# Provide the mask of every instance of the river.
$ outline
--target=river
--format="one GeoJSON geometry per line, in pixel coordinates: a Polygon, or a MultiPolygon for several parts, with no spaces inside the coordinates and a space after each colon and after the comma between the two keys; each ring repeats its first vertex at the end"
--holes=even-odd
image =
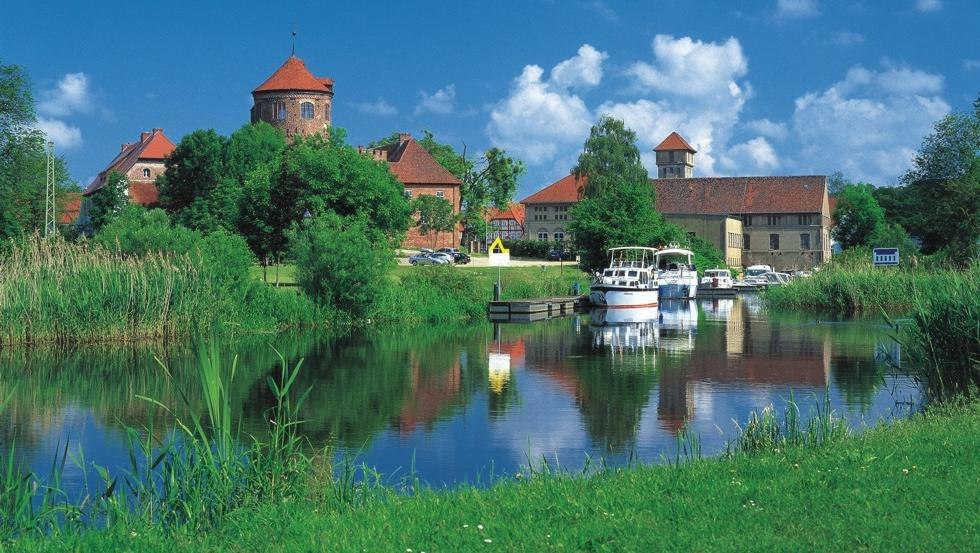
{"type": "MultiPolygon", "coordinates": [[[[292,363],[304,358],[296,388],[311,391],[302,410],[302,432],[314,447],[331,445],[337,457],[373,468],[394,481],[412,471],[428,484],[482,483],[544,461],[573,470],[600,459],[612,464],[674,460],[678,431],[687,421],[706,455],[721,452],[751,411],[774,405],[781,413],[792,395],[806,416],[828,395],[834,409],[858,430],[915,408],[920,397],[916,383],[893,367],[901,361],[901,350],[884,323],[872,320],[834,320],[804,315],[766,313],[755,297],[662,304],[659,309],[597,311],[538,322],[378,331],[339,336],[308,332],[246,338],[223,345],[226,363],[238,354],[238,370],[229,390],[244,433],[262,436],[272,401],[266,378],[279,375],[277,349],[292,363]]],[[[178,387],[189,391],[192,403],[197,401],[194,367],[195,349],[189,344],[142,344],[65,350],[11,348],[0,352],[0,392],[14,396],[0,419],[0,445],[6,449],[15,440],[18,459],[40,475],[48,471],[57,452],[64,447],[84,462],[68,460],[63,486],[76,491],[99,486],[91,469],[93,463],[113,469],[129,466],[126,427],[149,430],[165,441],[173,423],[160,410],[138,396],[152,397],[166,405],[179,406],[178,387]],[[166,364],[174,378],[168,378],[158,363],[166,364]]]]}

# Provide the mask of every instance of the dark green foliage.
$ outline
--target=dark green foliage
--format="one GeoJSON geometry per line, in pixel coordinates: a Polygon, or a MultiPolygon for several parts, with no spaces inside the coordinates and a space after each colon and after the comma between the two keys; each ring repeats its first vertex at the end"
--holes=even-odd
{"type": "Polygon", "coordinates": [[[878,204],[873,195],[873,186],[864,183],[846,185],[837,196],[837,205],[832,215],[834,221],[833,236],[841,245],[845,249],[866,244],[868,239],[884,222],[884,212],[878,204]]]}
{"type": "Polygon", "coordinates": [[[93,241],[109,250],[130,256],[139,256],[151,253],[168,253],[185,254],[191,251],[201,238],[199,233],[180,226],[172,226],[166,213],[160,209],[148,210],[136,204],[132,204],[125,207],[115,219],[94,236],[93,241]]]}
{"type": "Polygon", "coordinates": [[[268,165],[260,165],[247,173],[244,180],[239,209],[238,231],[245,239],[264,267],[271,263],[270,255],[278,254],[286,248],[286,228],[278,224],[286,222],[278,216],[273,202],[273,179],[275,174],[268,165]]]}
{"type": "Polygon", "coordinates": [[[584,198],[593,198],[601,196],[604,192],[622,185],[636,185],[643,184],[650,187],[648,174],[641,162],[639,151],[635,144],[636,140],[635,132],[625,127],[623,121],[603,115],[590,131],[590,135],[585,144],[584,150],[572,172],[578,177],[587,177],[588,181],[583,192],[584,198]]]}
{"type": "Polygon", "coordinates": [[[871,248],[888,247],[897,247],[900,252],[900,258],[916,255],[919,251],[918,247],[901,225],[892,223],[884,223],[874,230],[866,242],[871,248]]]}
{"type": "Polygon", "coordinates": [[[230,135],[226,145],[224,158],[225,175],[241,186],[247,179],[250,172],[258,168],[263,167],[268,168],[273,173],[277,172],[286,145],[284,133],[265,122],[259,122],[245,125],[230,135]]]}
{"type": "Polygon", "coordinates": [[[913,162],[913,167],[902,178],[904,185],[927,179],[957,179],[968,173],[980,148],[980,95],[974,103],[974,113],[951,113],[939,120],[935,125],[934,132],[926,136],[913,162]]]}
{"type": "Polygon", "coordinates": [[[716,248],[712,243],[697,236],[694,236],[688,240],[687,246],[694,254],[694,261],[699,273],[703,275],[704,269],[723,268],[727,267],[727,263],[723,253],[716,248]]]}
{"type": "Polygon", "coordinates": [[[417,216],[417,226],[420,235],[425,236],[432,234],[432,245],[437,242],[439,233],[452,231],[458,223],[458,218],[453,212],[453,206],[447,199],[424,193],[411,202],[411,208],[417,216]]]}
{"type": "Polygon", "coordinates": [[[114,219],[128,203],[128,197],[125,192],[129,185],[128,178],[123,174],[113,170],[106,177],[106,181],[103,187],[89,196],[90,205],[89,212],[90,232],[97,233],[114,219]]]}
{"type": "MultiPolygon", "coordinates": [[[[418,142],[438,163],[452,173],[462,183],[466,183],[475,168],[474,163],[466,158],[464,154],[457,153],[453,147],[445,144],[440,143],[434,139],[434,134],[427,130],[423,130],[423,137],[418,142]]],[[[396,141],[399,133],[395,133],[391,141],[396,141]]]]}
{"type": "Polygon", "coordinates": [[[192,229],[209,232],[219,229],[234,230],[237,219],[240,191],[239,184],[227,173],[225,163],[225,148],[228,141],[212,129],[195,131],[184,137],[166,161],[166,172],[157,181],[161,204],[177,223],[192,229]]]}
{"type": "MultiPolygon", "coordinates": [[[[503,240],[504,246],[509,249],[509,252],[512,257],[517,257],[541,259],[547,259],[548,253],[560,245],[556,242],[550,241],[526,240],[503,240]]],[[[566,248],[570,244],[564,244],[566,248]]]]}
{"type": "Polygon", "coordinates": [[[392,252],[385,241],[373,239],[377,233],[369,228],[369,222],[362,218],[344,218],[334,213],[328,213],[306,221],[291,242],[291,253],[297,264],[296,278],[299,285],[306,293],[332,306],[356,316],[369,313],[387,284],[387,275],[393,264],[392,252]]]}

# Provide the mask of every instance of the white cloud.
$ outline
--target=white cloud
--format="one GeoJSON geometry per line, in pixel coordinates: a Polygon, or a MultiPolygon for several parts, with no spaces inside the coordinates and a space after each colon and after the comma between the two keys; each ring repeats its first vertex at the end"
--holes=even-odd
{"type": "Polygon", "coordinates": [[[456,93],[455,84],[450,84],[445,87],[438,90],[434,93],[430,95],[425,91],[420,91],[421,100],[414,110],[417,115],[424,112],[429,112],[441,115],[446,115],[453,112],[456,93]]]}
{"type": "Polygon", "coordinates": [[[739,175],[744,175],[761,173],[766,173],[780,167],[780,160],[773,147],[765,138],[760,136],[731,147],[720,157],[720,165],[729,173],[739,175]]]}
{"type": "Polygon", "coordinates": [[[611,23],[617,24],[621,22],[621,19],[616,11],[605,2],[596,0],[597,1],[585,2],[581,5],[587,9],[590,10],[611,23]]]}
{"type": "Polygon", "coordinates": [[[56,147],[61,150],[70,150],[81,146],[82,142],[81,129],[71,126],[60,120],[56,119],[39,116],[37,119],[37,128],[45,134],[48,140],[54,142],[56,147]]]}
{"type": "Polygon", "coordinates": [[[378,100],[373,102],[363,102],[354,104],[355,109],[361,112],[375,115],[386,116],[394,115],[398,113],[397,108],[382,98],[378,98],[378,100]]]}
{"type": "Polygon", "coordinates": [[[821,92],[810,92],[796,99],[792,126],[802,145],[800,158],[807,160],[801,170],[825,173],[838,169],[853,179],[868,181],[878,185],[891,183],[910,166],[910,162],[923,136],[930,132],[935,121],[949,112],[950,106],[939,96],[943,83],[943,76],[905,68],[884,67],[880,72],[856,65],[848,71],[844,79],[821,92]]]}
{"type": "Polygon", "coordinates": [[[778,17],[785,18],[800,18],[816,16],[819,12],[815,0],[777,0],[776,13],[778,17]]]}
{"type": "MultiPolygon", "coordinates": [[[[520,157],[530,164],[539,165],[554,161],[561,155],[568,155],[569,149],[576,145],[580,146],[587,136],[594,117],[581,98],[567,90],[576,63],[564,64],[576,58],[558,64],[555,69],[563,67],[568,69],[556,73],[562,85],[542,80],[544,71],[539,65],[527,65],[513,82],[509,96],[492,106],[486,131],[494,145],[501,147],[520,157]]],[[[578,72],[580,78],[583,74],[601,80],[601,67],[595,71],[578,72]]],[[[557,76],[553,68],[551,76],[557,76]]]]}
{"type": "Polygon", "coordinates": [[[925,13],[938,11],[942,9],[944,3],[940,0],[916,0],[916,9],[921,12],[925,13]]]}
{"type": "Polygon", "coordinates": [[[777,140],[784,140],[788,134],[788,130],[785,123],[771,121],[767,118],[750,121],[744,125],[749,130],[760,135],[777,140]]]}
{"type": "Polygon", "coordinates": [[[865,37],[859,33],[848,31],[840,31],[833,36],[832,41],[835,44],[843,46],[851,46],[860,45],[865,42],[865,37]]]}
{"type": "Polygon", "coordinates": [[[44,91],[41,95],[42,99],[38,106],[38,111],[43,114],[54,117],[64,117],[77,112],[88,113],[91,109],[92,103],[88,77],[84,72],[66,74],[58,82],[55,88],[44,91]]]}
{"type": "Polygon", "coordinates": [[[656,35],[652,45],[655,63],[636,62],[626,72],[633,77],[638,89],[688,96],[701,96],[714,93],[737,95],[742,93],[735,79],[745,76],[748,71],[748,64],[738,40],[732,37],[723,43],[704,42],[686,37],[677,39],[669,35],[656,35]]]}
{"type": "Polygon", "coordinates": [[[558,64],[550,72],[550,84],[558,88],[566,89],[571,88],[586,88],[593,87],[599,84],[603,75],[602,64],[608,58],[608,54],[597,50],[589,44],[585,44],[579,48],[577,55],[558,64]]]}

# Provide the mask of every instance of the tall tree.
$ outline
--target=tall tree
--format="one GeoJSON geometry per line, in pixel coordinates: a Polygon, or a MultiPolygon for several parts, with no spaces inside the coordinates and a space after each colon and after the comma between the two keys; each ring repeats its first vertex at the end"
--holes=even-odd
{"type": "Polygon", "coordinates": [[[834,222],[833,236],[840,244],[842,248],[846,249],[866,244],[870,236],[884,224],[884,212],[873,196],[873,185],[864,183],[846,185],[837,196],[837,205],[832,215],[834,222]]]}
{"type": "Polygon", "coordinates": [[[955,179],[920,182],[914,185],[922,214],[922,226],[920,238],[923,242],[923,249],[927,253],[945,249],[948,255],[955,261],[965,262],[977,256],[977,243],[980,238],[980,156],[975,156],[970,168],[966,173],[955,179]]]}
{"type": "Polygon", "coordinates": [[[90,196],[89,219],[92,233],[97,233],[116,217],[128,203],[126,191],[129,185],[129,181],[126,175],[114,170],[107,175],[105,185],[90,196]]]}
{"type": "MultiPolygon", "coordinates": [[[[44,195],[46,175],[46,138],[42,132],[36,129],[34,103],[27,74],[20,66],[3,64],[0,60],[0,240],[42,228],[44,219],[44,195]]],[[[70,178],[63,159],[57,156],[54,160],[55,180],[58,206],[63,204],[61,199],[65,191],[78,188],[70,178]]]]}
{"type": "Polygon", "coordinates": [[[458,223],[458,218],[453,212],[453,206],[448,200],[429,194],[423,194],[411,202],[412,210],[417,216],[417,224],[420,235],[426,236],[432,233],[431,244],[436,245],[440,232],[447,232],[453,230],[458,223]]]}
{"type": "Polygon", "coordinates": [[[244,183],[248,174],[259,166],[266,166],[276,172],[281,162],[286,145],[285,137],[282,131],[264,122],[246,124],[231,134],[227,142],[224,159],[225,175],[240,184],[244,183]]]}
{"type": "Polygon", "coordinates": [[[583,197],[597,197],[607,190],[623,184],[642,183],[650,187],[648,173],[641,163],[639,151],[635,144],[636,140],[636,133],[625,126],[623,121],[603,115],[590,131],[590,135],[585,144],[584,150],[572,172],[575,176],[580,178],[584,176],[588,179],[583,191],[583,197]]]}
{"type": "Polygon", "coordinates": [[[902,178],[903,183],[907,184],[926,179],[956,179],[968,173],[976,156],[980,151],[980,94],[973,105],[974,112],[956,112],[948,114],[935,124],[934,131],[923,139],[923,143],[913,161],[913,166],[902,178]]]}
{"type": "Polygon", "coordinates": [[[239,192],[239,185],[228,173],[225,164],[225,152],[226,140],[212,129],[195,131],[184,137],[166,160],[166,171],[158,180],[161,204],[172,217],[174,222],[193,229],[209,232],[221,228],[228,230],[234,229],[237,218],[239,192]]]}

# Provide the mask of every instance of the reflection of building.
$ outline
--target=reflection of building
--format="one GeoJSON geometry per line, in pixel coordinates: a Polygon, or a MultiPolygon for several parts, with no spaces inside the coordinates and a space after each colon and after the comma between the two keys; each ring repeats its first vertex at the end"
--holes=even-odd
{"type": "Polygon", "coordinates": [[[406,391],[405,398],[395,424],[399,431],[404,435],[413,432],[419,424],[430,424],[439,418],[447,406],[453,403],[460,394],[461,390],[462,374],[461,364],[457,358],[454,364],[445,371],[424,371],[418,359],[412,359],[410,386],[406,391]]]}

